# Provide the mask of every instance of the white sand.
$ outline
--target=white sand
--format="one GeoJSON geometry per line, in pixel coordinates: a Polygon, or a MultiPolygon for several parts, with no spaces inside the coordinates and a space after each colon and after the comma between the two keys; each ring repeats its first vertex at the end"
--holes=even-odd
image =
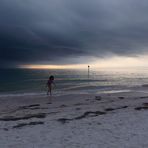
{"type": "Polygon", "coordinates": [[[147,105],[143,105],[143,103],[148,103],[148,93],[143,93],[130,92],[126,93],[106,94],[97,95],[99,97],[95,97],[96,95],[69,95],[65,96],[53,97],[53,104],[46,104],[49,102],[46,96],[14,97],[0,98],[0,148],[148,148],[148,112],[147,105]],[[35,125],[29,125],[13,128],[17,125],[22,123],[28,124],[34,122],[39,122],[40,124],[35,125]],[[30,114],[35,116],[39,114],[39,113],[43,113],[41,118],[30,117],[30,114]],[[139,110],[135,110],[136,107],[145,107],[146,108],[139,110]],[[28,117],[29,115],[29,119],[19,119],[22,117],[28,117]],[[2,121],[4,120],[8,120],[11,119],[17,121],[2,121]],[[37,106],[28,106],[31,105],[36,105],[37,106]],[[62,117],[64,119],[59,121],[62,117]],[[107,108],[110,111],[106,111],[107,108]],[[100,112],[103,115],[99,115],[100,112]],[[111,109],[115,109],[111,111],[111,109]],[[123,97],[125,98],[118,98],[123,97]],[[44,124],[40,123],[43,122],[44,124]]]}

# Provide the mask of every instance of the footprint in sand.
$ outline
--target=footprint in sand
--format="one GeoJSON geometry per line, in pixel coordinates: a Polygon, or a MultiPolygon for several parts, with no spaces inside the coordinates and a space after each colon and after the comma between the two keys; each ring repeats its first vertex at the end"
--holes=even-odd
{"type": "Polygon", "coordinates": [[[44,124],[45,123],[40,121],[38,122],[23,123],[18,124],[15,126],[12,127],[14,128],[20,128],[25,126],[34,125],[44,124]]]}
{"type": "Polygon", "coordinates": [[[103,98],[101,96],[95,96],[95,100],[99,101],[103,98]]]}
{"type": "Polygon", "coordinates": [[[144,109],[144,110],[148,109],[148,103],[143,103],[142,105],[144,106],[136,107],[135,110],[140,110],[144,109]]]}

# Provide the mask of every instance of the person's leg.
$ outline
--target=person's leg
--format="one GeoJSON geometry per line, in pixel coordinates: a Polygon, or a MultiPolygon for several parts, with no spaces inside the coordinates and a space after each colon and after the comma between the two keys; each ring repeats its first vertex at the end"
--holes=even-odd
{"type": "Polygon", "coordinates": [[[50,96],[52,96],[52,94],[51,85],[49,89],[50,92],[50,96]]]}
{"type": "Polygon", "coordinates": [[[47,95],[49,95],[49,88],[47,91],[47,95]]]}
{"type": "Polygon", "coordinates": [[[52,102],[52,89],[50,85],[49,89],[50,95],[49,100],[51,104],[52,102]]]}

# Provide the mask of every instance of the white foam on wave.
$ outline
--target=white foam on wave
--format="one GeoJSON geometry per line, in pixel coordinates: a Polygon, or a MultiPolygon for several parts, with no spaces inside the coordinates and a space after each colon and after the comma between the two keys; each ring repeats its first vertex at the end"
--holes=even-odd
{"type": "MultiPolygon", "coordinates": [[[[118,93],[127,92],[131,92],[131,90],[109,90],[107,91],[102,91],[101,93],[107,93],[111,94],[118,93]]],[[[97,92],[99,93],[101,92],[97,92]]]]}
{"type": "Polygon", "coordinates": [[[24,96],[38,96],[46,94],[44,93],[37,93],[33,92],[31,93],[18,93],[4,94],[0,94],[0,97],[18,97],[21,96],[19,97],[24,96]]]}
{"type": "MultiPolygon", "coordinates": [[[[47,96],[46,92],[27,92],[25,93],[14,93],[0,94],[0,98],[15,97],[21,97],[30,96],[34,96],[38,97],[47,96]]],[[[74,92],[68,91],[54,91],[53,94],[53,96],[61,96],[61,95],[74,93],[74,92]]],[[[79,92],[75,92],[77,94],[79,92]]]]}

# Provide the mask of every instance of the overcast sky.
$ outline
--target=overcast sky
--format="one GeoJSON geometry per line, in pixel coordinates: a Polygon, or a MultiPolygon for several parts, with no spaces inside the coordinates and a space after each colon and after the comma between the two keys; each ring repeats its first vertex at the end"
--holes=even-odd
{"type": "Polygon", "coordinates": [[[136,56],[148,53],[148,0],[73,0],[0,0],[0,67],[7,66],[16,66],[22,64],[62,64],[87,63],[84,57],[96,58],[109,57],[113,55],[129,56],[136,56]]]}

